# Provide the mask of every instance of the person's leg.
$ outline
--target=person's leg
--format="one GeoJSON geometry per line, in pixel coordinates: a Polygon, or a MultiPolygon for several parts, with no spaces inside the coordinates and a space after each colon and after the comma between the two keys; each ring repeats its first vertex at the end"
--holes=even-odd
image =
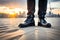
{"type": "MultiPolygon", "coordinates": [[[[32,18],[30,19],[34,19],[34,15],[35,9],[35,0],[27,0],[27,7],[28,13],[27,14],[27,19],[25,21],[25,22],[29,21],[29,22],[31,21],[27,20],[28,19],[32,18]],[[29,17],[29,18],[28,18],[28,17],[29,17]]],[[[32,20],[32,21],[33,21],[34,20],[32,20]]]]}
{"type": "Polygon", "coordinates": [[[27,0],[27,9],[28,11],[27,15],[27,19],[26,19],[24,24],[20,24],[19,27],[23,28],[24,27],[35,26],[34,18],[35,6],[35,0],[27,0]]]}
{"type": "Polygon", "coordinates": [[[35,9],[35,0],[27,0],[27,9],[28,11],[27,15],[34,15],[35,9]]]}
{"type": "Polygon", "coordinates": [[[51,24],[50,23],[46,23],[48,22],[44,19],[46,14],[47,6],[47,0],[39,0],[39,8],[38,15],[39,19],[38,26],[40,26],[51,27],[51,24]]]}

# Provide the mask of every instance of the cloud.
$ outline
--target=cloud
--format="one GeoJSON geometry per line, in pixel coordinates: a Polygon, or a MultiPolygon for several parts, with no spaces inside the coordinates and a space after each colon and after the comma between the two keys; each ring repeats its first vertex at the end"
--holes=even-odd
{"type": "Polygon", "coordinates": [[[5,6],[13,8],[21,8],[26,9],[26,4],[27,6],[26,1],[27,0],[0,0],[0,6],[5,6]]]}
{"type": "Polygon", "coordinates": [[[60,1],[60,0],[52,0],[50,1],[55,2],[60,1]]]}
{"type": "Polygon", "coordinates": [[[25,4],[25,1],[27,0],[0,0],[0,4],[3,4],[1,5],[11,3],[13,3],[11,2],[16,3],[25,4]]]}

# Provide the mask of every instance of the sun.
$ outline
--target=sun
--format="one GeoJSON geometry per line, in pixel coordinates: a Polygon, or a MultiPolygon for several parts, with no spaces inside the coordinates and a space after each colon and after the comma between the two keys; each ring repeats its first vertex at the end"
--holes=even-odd
{"type": "Polygon", "coordinates": [[[20,12],[23,13],[23,11],[27,12],[26,11],[22,9],[20,8],[13,8],[15,9],[11,9],[7,12],[9,12],[8,15],[9,13],[9,17],[16,17],[21,14],[20,13],[20,12]]]}
{"type": "Polygon", "coordinates": [[[21,14],[20,13],[20,12],[23,13],[25,12],[26,14],[28,11],[21,8],[11,8],[3,6],[4,7],[0,6],[0,10],[1,8],[0,13],[8,14],[10,18],[11,17],[15,17],[21,14]]]}

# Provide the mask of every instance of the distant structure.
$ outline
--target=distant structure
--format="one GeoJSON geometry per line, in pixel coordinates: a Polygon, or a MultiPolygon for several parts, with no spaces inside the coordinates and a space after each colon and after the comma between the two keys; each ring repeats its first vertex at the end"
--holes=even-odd
{"type": "Polygon", "coordinates": [[[5,13],[0,13],[0,18],[21,18],[26,17],[26,12],[24,10],[23,12],[19,11],[19,15],[18,13],[14,13],[14,15],[12,15],[8,13],[7,14],[5,13]]]}
{"type": "Polygon", "coordinates": [[[52,11],[53,9],[57,9],[58,8],[51,8],[50,1],[49,4],[49,9],[50,9],[48,14],[45,16],[50,17],[60,17],[60,14],[59,13],[57,14],[52,13],[52,11]]]}

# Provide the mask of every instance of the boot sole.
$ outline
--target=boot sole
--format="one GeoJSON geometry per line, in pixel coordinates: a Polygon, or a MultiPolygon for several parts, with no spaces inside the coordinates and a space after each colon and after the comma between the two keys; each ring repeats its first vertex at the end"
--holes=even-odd
{"type": "Polygon", "coordinates": [[[38,26],[44,27],[51,28],[51,24],[49,22],[47,25],[43,25],[40,23],[38,23],[38,26]]]}
{"type": "Polygon", "coordinates": [[[34,25],[36,24],[32,23],[27,25],[19,24],[18,27],[23,28],[32,26],[36,26],[34,25]]]}

